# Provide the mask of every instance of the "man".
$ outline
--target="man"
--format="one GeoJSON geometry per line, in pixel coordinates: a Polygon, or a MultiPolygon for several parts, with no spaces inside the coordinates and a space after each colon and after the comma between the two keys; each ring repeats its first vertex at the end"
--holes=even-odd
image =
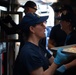
{"type": "MultiPolygon", "coordinates": [[[[55,16],[56,20],[57,20],[57,24],[53,27],[50,33],[49,40],[49,45],[48,46],[49,48],[53,47],[57,46],[55,47],[62,46],[63,46],[67,35],[61,28],[60,20],[57,19],[57,18],[62,16],[60,15],[66,15],[68,13],[73,13],[70,15],[74,15],[72,14],[74,13],[72,8],[70,7],[72,6],[66,5],[62,5],[61,8],[57,9],[54,10],[57,15],[55,16]]],[[[74,20],[74,19],[73,18],[73,20],[74,20]]]]}
{"type": "Polygon", "coordinates": [[[61,28],[60,21],[56,19],[61,16],[62,12],[61,13],[61,9],[56,9],[54,10],[56,15],[55,16],[55,26],[53,27],[52,28],[50,32],[49,40],[48,43],[48,47],[49,49],[53,47],[63,46],[64,45],[64,41],[65,41],[67,35],[61,28]]]}
{"type": "MultiPolygon", "coordinates": [[[[68,13],[65,15],[63,15],[58,19],[62,21],[60,21],[61,27],[61,28],[67,35],[67,36],[64,42],[64,45],[69,45],[76,44],[76,32],[74,28],[76,27],[75,22],[74,24],[73,19],[74,17],[72,13],[68,13]]],[[[69,75],[76,74],[75,70],[76,68],[76,57],[72,56],[66,61],[70,62],[63,65],[59,68],[57,70],[61,72],[62,73],[64,74],[62,75],[69,75]],[[72,62],[69,61],[73,60],[72,61],[72,62]],[[70,71],[71,71],[71,72],[70,73],[70,71]]]]}
{"type": "Polygon", "coordinates": [[[35,13],[37,9],[37,6],[35,2],[31,1],[27,1],[24,6],[22,6],[24,9],[25,14],[29,13],[32,12],[30,13],[35,13]]]}
{"type": "MultiPolygon", "coordinates": [[[[51,47],[55,47],[55,46],[64,46],[65,45],[75,44],[76,43],[76,40],[75,40],[76,37],[75,35],[76,35],[76,33],[73,33],[73,35],[71,37],[66,40],[66,37],[67,37],[67,32],[66,31],[70,31],[70,30],[67,30],[72,27],[67,27],[69,23],[70,24],[70,22],[67,22],[67,24],[64,25],[64,23],[67,21],[64,22],[64,21],[61,21],[61,23],[59,25],[57,25],[52,28],[51,32],[50,32],[50,37],[49,37],[49,45],[48,45],[50,49],[51,47]],[[63,29],[64,27],[65,29],[63,29]],[[65,42],[65,41],[67,41],[65,42]],[[63,30],[62,29],[63,29],[63,30]]],[[[62,73],[63,73],[63,75],[68,75],[68,74],[72,75],[73,73],[75,73],[75,67],[72,66],[75,66],[76,59],[69,63],[65,64],[58,68],[57,70],[62,73]],[[71,67],[73,67],[72,69],[71,67]],[[71,68],[70,70],[69,68],[71,68]],[[68,68],[68,67],[70,67],[68,68]],[[65,72],[65,71],[67,71],[65,72]],[[71,72],[70,72],[71,71],[71,72]]],[[[64,14],[66,10],[68,13],[70,13],[70,16],[73,16],[73,18],[71,17],[72,19],[74,19],[73,13],[71,13],[70,9],[67,7],[68,8],[62,9],[62,10],[58,10],[57,12],[63,11],[64,16],[68,16],[66,15],[67,13],[66,14],[64,14]]],[[[68,14],[69,15],[69,14],[68,14]]],[[[63,15],[62,15],[63,16],[63,15]]],[[[70,18],[70,17],[69,18],[70,18]]],[[[68,20],[69,20],[69,19],[68,20]]],[[[74,20],[73,20],[74,21],[74,20]]],[[[73,22],[72,22],[73,23],[73,22]]],[[[61,74],[60,75],[61,75],[61,74]]]]}
{"type": "Polygon", "coordinates": [[[21,28],[23,29],[25,35],[25,39],[26,41],[23,47],[21,48],[20,53],[19,53],[14,65],[13,71],[13,75],[54,75],[54,73],[59,64],[60,64],[67,59],[68,56],[65,54],[64,55],[61,51],[64,49],[60,49],[57,51],[57,55],[55,59],[54,60],[54,61],[51,66],[50,66],[49,62],[50,63],[48,58],[47,57],[46,58],[47,54],[45,54],[44,50],[42,51],[39,46],[38,43],[40,39],[45,37],[45,33],[43,32],[45,32],[45,28],[46,28],[44,24],[45,20],[46,22],[47,17],[45,16],[46,17],[41,17],[36,14],[32,13],[27,13],[29,14],[26,14],[22,20],[20,26],[21,24],[21,28]]]}

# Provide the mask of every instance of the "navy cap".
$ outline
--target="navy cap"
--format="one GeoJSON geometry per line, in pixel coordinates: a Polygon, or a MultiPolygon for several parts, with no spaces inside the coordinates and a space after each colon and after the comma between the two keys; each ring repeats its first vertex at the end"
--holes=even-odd
{"type": "Polygon", "coordinates": [[[60,7],[53,10],[56,12],[61,12],[65,10],[72,13],[73,11],[72,7],[68,5],[63,5],[60,7]]]}
{"type": "Polygon", "coordinates": [[[55,19],[60,20],[66,21],[71,23],[72,27],[76,27],[76,20],[75,22],[76,18],[75,15],[71,13],[68,13],[65,15],[62,14],[61,17],[55,19]]]}
{"type": "Polygon", "coordinates": [[[69,5],[63,5],[61,9],[62,11],[67,10],[67,11],[72,13],[73,11],[72,7],[69,5]]]}
{"type": "Polygon", "coordinates": [[[34,13],[29,13],[25,15],[19,25],[23,28],[23,27],[27,27],[28,25],[28,27],[32,26],[36,26],[35,25],[43,22],[47,20],[48,18],[48,16],[44,16],[42,17],[34,13]]]}
{"type": "Polygon", "coordinates": [[[59,20],[64,20],[70,22],[72,22],[72,17],[73,17],[71,13],[67,13],[66,15],[62,14],[61,17],[55,18],[59,20]]]}
{"type": "Polygon", "coordinates": [[[27,1],[24,5],[23,7],[22,5],[23,8],[28,7],[34,8],[36,5],[36,3],[32,1],[27,1]]]}

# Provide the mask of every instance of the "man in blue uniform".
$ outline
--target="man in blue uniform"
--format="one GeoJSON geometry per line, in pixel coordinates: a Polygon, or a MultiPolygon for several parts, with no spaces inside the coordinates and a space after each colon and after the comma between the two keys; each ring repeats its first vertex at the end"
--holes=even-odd
{"type": "Polygon", "coordinates": [[[45,28],[46,28],[44,24],[44,23],[48,17],[47,16],[45,17],[41,17],[33,13],[29,13],[25,15],[20,24],[22,29],[23,29],[23,30],[25,37],[25,43],[23,47],[21,48],[20,53],[19,53],[14,65],[13,75],[53,75],[56,69],[62,62],[63,61],[67,59],[67,55],[62,53],[61,51],[64,49],[59,49],[57,53],[57,55],[52,64],[51,65],[50,67],[50,62],[48,58],[51,56],[48,56],[47,58],[47,53],[43,52],[48,50],[41,50],[41,48],[39,46],[39,41],[40,39],[45,37],[45,28]]]}

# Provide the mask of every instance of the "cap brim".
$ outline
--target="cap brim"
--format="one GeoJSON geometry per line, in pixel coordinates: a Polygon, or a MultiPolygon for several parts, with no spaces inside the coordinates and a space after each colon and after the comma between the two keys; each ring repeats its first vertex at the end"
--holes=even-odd
{"type": "Polygon", "coordinates": [[[38,21],[36,22],[37,24],[45,21],[48,19],[48,16],[42,16],[44,17],[40,17],[38,21]]]}
{"type": "Polygon", "coordinates": [[[46,16],[40,17],[40,16],[36,19],[31,19],[31,15],[29,13],[30,17],[29,19],[29,16],[26,15],[22,20],[20,24],[21,25],[27,24],[28,26],[33,25],[35,25],[43,22],[47,20],[48,18],[48,16],[46,16]]]}

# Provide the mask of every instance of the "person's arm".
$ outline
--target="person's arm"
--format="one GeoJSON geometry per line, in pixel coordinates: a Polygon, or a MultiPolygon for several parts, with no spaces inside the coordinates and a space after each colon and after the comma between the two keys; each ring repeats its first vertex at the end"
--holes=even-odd
{"type": "Polygon", "coordinates": [[[72,67],[76,66],[76,59],[74,59],[74,60],[67,64],[65,64],[65,67],[68,69],[72,67]]]}
{"type": "Polygon", "coordinates": [[[31,72],[30,75],[53,75],[54,74],[56,69],[57,69],[58,65],[60,65],[63,61],[67,59],[68,56],[65,54],[61,53],[62,49],[58,49],[60,50],[57,50],[57,54],[54,60],[54,61],[51,66],[50,65],[48,69],[44,71],[42,67],[40,67],[37,69],[31,72]]]}
{"type": "Polygon", "coordinates": [[[50,67],[46,70],[44,72],[42,67],[41,67],[36,70],[32,72],[31,71],[31,75],[53,75],[55,71],[58,66],[58,65],[54,63],[53,62],[51,66],[48,66],[50,67]]]}
{"type": "Polygon", "coordinates": [[[68,69],[72,67],[76,66],[76,59],[75,59],[69,63],[63,65],[58,68],[57,71],[58,71],[62,73],[63,73],[68,69]]]}
{"type": "Polygon", "coordinates": [[[52,55],[49,59],[49,62],[52,64],[54,61],[54,57],[52,55]]]}
{"type": "Polygon", "coordinates": [[[3,20],[0,20],[0,25],[2,30],[4,30],[7,35],[9,35],[18,33],[18,29],[19,31],[20,29],[18,25],[11,27],[10,27],[3,22],[3,20]]]}
{"type": "Polygon", "coordinates": [[[7,15],[3,21],[6,23],[10,23],[12,26],[13,27],[17,25],[14,21],[10,15],[7,15]]]}
{"type": "Polygon", "coordinates": [[[50,39],[48,41],[48,48],[50,49],[56,46],[54,46],[54,41],[50,39]]]}

